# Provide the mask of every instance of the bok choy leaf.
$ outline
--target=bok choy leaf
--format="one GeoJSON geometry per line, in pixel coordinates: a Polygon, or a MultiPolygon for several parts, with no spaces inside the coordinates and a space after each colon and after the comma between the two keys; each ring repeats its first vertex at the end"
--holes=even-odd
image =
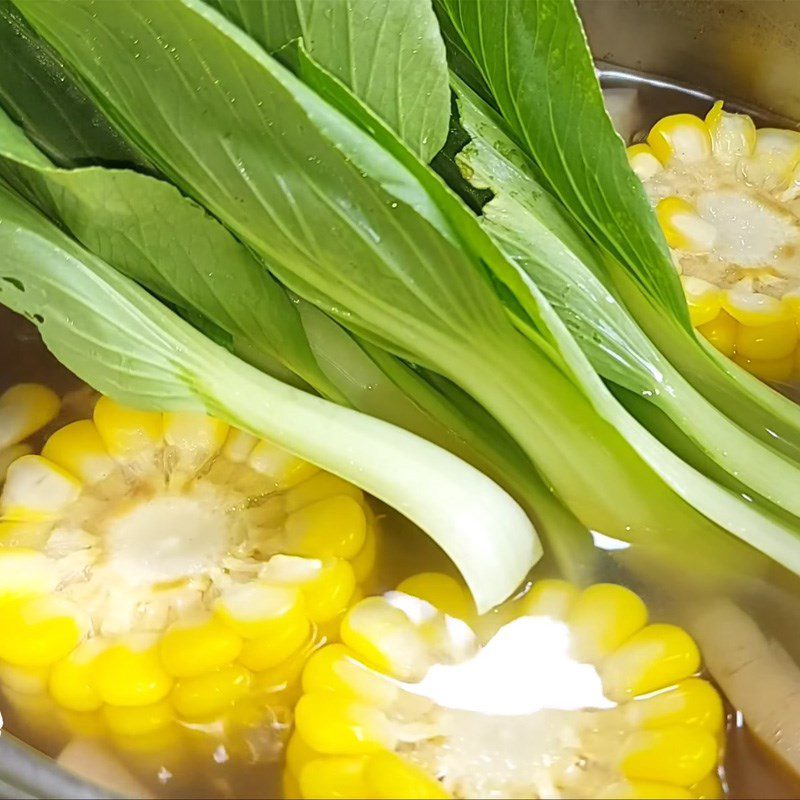
{"type": "Polygon", "coordinates": [[[78,376],[119,401],[143,408],[205,411],[254,434],[271,439],[292,452],[356,484],[394,507],[432,536],[462,572],[482,611],[506,599],[541,554],[534,530],[521,508],[491,480],[449,453],[410,433],[285,385],[261,373],[214,344],[113,268],[81,248],[7,187],[0,185],[0,302],[34,321],[50,351],[78,376]]]}
{"type": "Polygon", "coordinates": [[[628,165],[624,147],[607,114],[581,24],[571,0],[509,0],[500,4],[487,0],[438,0],[492,93],[495,103],[519,144],[534,161],[544,183],[607,254],[605,282],[614,287],[647,335],[695,388],[736,423],[769,446],[800,462],[800,409],[699,340],[690,328],[686,306],[665,242],[640,183],[628,165]]]}
{"type": "MultiPolygon", "coordinates": [[[[563,550],[568,541],[588,536],[558,505],[517,446],[488,415],[467,420],[419,376],[377,347],[370,348],[371,357],[341,328],[311,306],[290,299],[258,261],[215,220],[169,184],[129,171],[98,168],[55,169],[0,111],[0,174],[28,199],[71,232],[88,249],[165,300],[188,312],[197,312],[230,335],[235,353],[264,370],[267,354],[294,372],[278,374],[270,363],[265,370],[289,383],[296,373],[325,396],[412,431],[458,455],[500,483],[520,501],[542,530],[559,530],[559,547],[563,550]],[[314,337],[315,355],[312,351],[296,309],[304,310],[305,327],[314,337]],[[321,370],[314,355],[324,360],[321,370]]],[[[566,569],[570,559],[562,558],[566,569]]]]}
{"type": "Polygon", "coordinates": [[[30,20],[78,72],[96,101],[168,176],[209,209],[258,254],[290,289],[341,320],[349,329],[450,378],[482,404],[511,433],[561,499],[588,527],[625,538],[631,530],[681,532],[690,527],[694,514],[637,457],[615,430],[593,412],[591,403],[563,370],[557,349],[530,344],[515,331],[477,260],[440,232],[450,226],[439,207],[409,171],[361,130],[324,102],[234,26],[196,0],[143,6],[137,3],[77,3],[21,3],[30,20]],[[575,469],[574,454],[579,454],[583,468],[575,469]],[[669,515],[659,508],[663,502],[674,509],[669,515]]]}
{"type": "Polygon", "coordinates": [[[648,339],[613,292],[604,286],[597,274],[603,272],[602,256],[581,231],[575,229],[563,206],[536,182],[534,169],[501,128],[479,98],[456,79],[461,123],[472,138],[470,143],[457,158],[473,185],[493,190],[494,197],[482,210],[481,222],[505,252],[539,286],[600,375],[655,404],[712,459],[743,484],[748,494],[755,493],[795,515],[800,515],[800,471],[795,462],[770,449],[719,412],[680,375],[648,339]]]}
{"type": "Polygon", "coordinates": [[[132,171],[89,167],[70,170],[55,168],[0,111],[0,175],[23,195],[70,231],[84,246],[163,299],[180,308],[199,313],[232,337],[234,350],[263,368],[265,354],[275,359],[327,397],[338,399],[342,396],[321,371],[312,354],[295,307],[281,287],[249,251],[201,207],[181,195],[171,184],[132,171]],[[236,299],[244,295],[246,303],[236,299]]]}
{"type": "Polygon", "coordinates": [[[170,178],[213,212],[262,258],[286,285],[358,333],[451,379],[481,404],[511,433],[558,496],[589,527],[624,539],[660,536],[686,542],[720,532],[691,507],[799,571],[794,528],[780,524],[691,470],[637,424],[612,397],[536,286],[503,257],[474,221],[458,223],[456,211],[424,186],[413,170],[326,103],[222,17],[194,0],[142,7],[138,3],[92,4],[80,1],[63,4],[21,3],[30,19],[81,76],[95,100],[170,178]],[[512,284],[528,286],[522,310],[530,314],[531,342],[515,331],[479,258],[512,284]],[[461,236],[479,243],[479,250],[465,251],[461,236]]]}
{"type": "Polygon", "coordinates": [[[370,108],[425,162],[430,161],[443,145],[447,136],[449,121],[448,67],[438,25],[429,0],[284,0],[212,0],[212,4],[272,54],[296,38],[301,40],[312,58],[346,85],[370,108]]]}
{"type": "Polygon", "coordinates": [[[489,0],[439,0],[489,87],[499,110],[527,151],[533,156],[550,188],[597,241],[627,265],[638,283],[659,294],[678,320],[689,329],[688,316],[669,253],[654,216],[634,213],[640,204],[647,204],[642,186],[628,166],[623,145],[610,125],[590,59],[584,70],[588,49],[572,0],[507,0],[500,4],[489,0]],[[597,122],[604,118],[612,135],[605,137],[597,122]],[[650,269],[649,264],[659,265],[663,269],[650,269]]]}
{"type": "MultiPolygon", "coordinates": [[[[679,383],[682,379],[647,341],[618,303],[613,310],[605,305],[611,295],[586,268],[599,258],[596,247],[554,203],[546,219],[552,231],[540,226],[533,231],[537,253],[548,262],[572,254],[567,267],[584,270],[583,281],[573,274],[576,288],[595,293],[577,304],[590,322],[611,311],[605,330],[608,340],[592,335],[591,340],[605,358],[605,368],[613,370],[618,359],[627,384],[633,378],[639,392],[653,391],[653,384],[663,375],[657,369],[670,370],[679,383]],[[635,349],[634,343],[644,346],[644,356],[635,349]]],[[[475,249],[526,310],[534,308],[534,315],[547,332],[547,325],[537,307],[536,285],[520,279],[514,280],[496,249],[481,230],[475,231],[476,221],[463,204],[428,170],[424,169],[393,135],[340,84],[317,65],[299,48],[298,72],[308,84],[366,130],[409,169],[422,183],[448,218],[452,228],[439,228],[445,236],[458,231],[466,247],[475,249]]],[[[736,508],[743,504],[736,494],[752,495],[754,491],[735,478],[739,466],[771,495],[775,492],[771,482],[774,472],[762,475],[752,469],[748,459],[732,455],[734,475],[718,467],[696,447],[693,451],[693,464],[705,468],[711,462],[713,478],[724,477],[723,485],[736,493],[727,495],[711,482],[686,491],[693,483],[692,474],[662,447],[652,447],[653,441],[617,405],[606,391],[601,390],[606,402],[595,402],[595,408],[619,430],[632,430],[637,433],[630,439],[641,456],[659,471],[669,484],[712,519],[723,525],[736,519],[736,508]]],[[[759,455],[762,469],[767,464],[780,470],[789,465],[788,475],[784,475],[785,503],[793,503],[791,465],[761,447],[711,408],[705,408],[711,425],[708,432],[694,424],[694,433],[704,439],[719,461],[730,456],[709,434],[723,429],[748,448],[748,456],[759,455]]],[[[763,507],[756,514],[746,514],[747,521],[735,530],[747,541],[758,542],[762,528],[770,532],[762,541],[768,544],[771,538],[784,539],[783,550],[792,547],[788,539],[797,533],[797,520],[764,500],[763,507]]],[[[493,146],[502,146],[503,156],[520,169],[533,167],[527,159],[511,142],[503,142],[503,133],[490,126],[493,146]]],[[[572,298],[560,296],[565,276],[554,270],[555,287],[551,282],[550,298],[565,312],[572,298]]],[[[673,388],[667,385],[658,400],[672,407],[676,418],[682,421],[687,417],[671,394],[673,388]]],[[[579,379],[590,397],[597,395],[593,388],[597,384],[579,379]]],[[[566,351],[573,349],[563,335],[561,341],[566,351]]],[[[501,164],[496,164],[502,177],[508,177],[501,164]]],[[[557,341],[557,336],[546,336],[546,341],[557,341]]],[[[589,326],[584,320],[583,332],[587,333],[589,326]]],[[[577,371],[592,375],[581,366],[577,371]]],[[[525,194],[534,187],[525,184],[525,194]]],[[[536,187],[540,200],[545,194],[536,187]]],[[[691,387],[680,385],[691,394],[691,387]]],[[[519,264],[522,275],[527,271],[519,264]]],[[[583,363],[578,354],[576,363],[583,363]]]]}
{"type": "Polygon", "coordinates": [[[76,83],[56,54],[31,28],[9,0],[0,0],[0,45],[5,67],[0,73],[0,105],[55,162],[62,166],[76,166],[94,158],[104,163],[133,164],[146,167],[146,160],[124,140],[76,83]]]}

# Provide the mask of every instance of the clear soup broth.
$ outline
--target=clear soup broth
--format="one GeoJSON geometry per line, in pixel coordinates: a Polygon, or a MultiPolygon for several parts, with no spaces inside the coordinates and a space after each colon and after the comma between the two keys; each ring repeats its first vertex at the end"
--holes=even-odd
{"type": "MultiPolygon", "coordinates": [[[[759,740],[789,740],[800,732],[800,705],[784,731],[769,727],[781,716],[772,710],[757,716],[758,737],[748,727],[754,705],[777,700],[755,682],[743,693],[735,670],[748,670],[747,647],[759,633],[768,649],[778,643],[783,661],[800,658],[796,632],[800,593],[798,580],[722,534],[718,542],[683,542],[663,547],[616,541],[599,533],[587,534],[571,552],[581,554],[566,566],[548,555],[530,577],[534,589],[482,620],[470,619],[471,632],[455,614],[431,617],[431,606],[394,596],[394,605],[436,632],[440,661],[421,678],[408,644],[399,649],[405,660],[374,692],[391,691],[395,710],[392,745],[424,770],[449,769],[462,796],[488,796],[498,784],[503,787],[495,796],[533,796],[548,795],[548,779],[563,750],[575,749],[575,736],[592,756],[567,765],[581,796],[609,796],[604,765],[615,760],[631,725],[631,692],[620,690],[615,702],[607,699],[608,670],[568,655],[565,628],[517,612],[532,600],[539,579],[564,578],[581,585],[608,582],[628,587],[646,602],[650,622],[682,626],[694,636],[707,661],[698,677],[725,689],[731,685],[748,710],[742,710],[734,697],[724,697],[725,752],[704,796],[800,798],[800,781],[759,740]],[[714,665],[732,672],[715,681],[714,665]]],[[[280,697],[266,692],[263,703],[272,710],[229,729],[214,721],[183,722],[178,726],[142,734],[149,722],[140,720],[139,735],[109,737],[90,714],[65,716],[44,694],[6,689],[2,708],[5,730],[56,758],[72,740],[98,741],[116,765],[108,782],[123,791],[158,797],[280,797],[297,791],[285,765],[284,748],[291,734],[291,707],[302,692],[297,682],[280,697]]],[[[366,595],[390,594],[403,580],[422,572],[454,573],[445,556],[418,531],[384,507],[371,504],[383,536],[374,572],[363,588],[366,595]]],[[[705,111],[710,100],[698,94],[610,72],[603,76],[621,132],[631,139],[665,113],[705,111]]],[[[21,381],[42,381],[62,393],[81,387],[43,349],[32,327],[0,311],[3,372],[0,390],[21,381]]],[[[94,757],[70,763],[88,777],[96,776],[94,757]]],[[[326,720],[305,703],[309,725],[318,720],[318,734],[326,720]]],[[[767,684],[774,677],[768,670],[761,675],[767,684]]],[[[798,697],[785,697],[788,708],[798,697]]],[[[645,681],[643,695],[653,694],[645,681]]]]}

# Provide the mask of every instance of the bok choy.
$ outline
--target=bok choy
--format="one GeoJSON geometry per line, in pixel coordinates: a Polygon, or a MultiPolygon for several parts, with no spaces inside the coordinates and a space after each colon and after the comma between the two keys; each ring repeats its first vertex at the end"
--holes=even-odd
{"type": "MultiPolygon", "coordinates": [[[[287,286],[374,342],[452,379],[488,409],[519,443],[560,498],[589,527],[622,537],[630,530],[682,533],[699,519],[656,474],[642,464],[624,438],[593,411],[591,401],[576,387],[556,347],[561,333],[546,332],[530,342],[514,329],[473,254],[457,246],[457,235],[440,233],[450,226],[436,202],[407,169],[363,131],[334,110],[230,23],[197,1],[163,4],[20,4],[30,20],[74,67],[94,99],[160,170],[210,210],[255,251],[287,286]],[[203,103],[175,102],[189,86],[206,88],[203,103]],[[88,25],[97,25],[91,40],[79,34],[88,25]],[[576,470],[573,455],[579,453],[583,468],[576,470]],[[132,64],[136,64],[136,79],[127,79],[132,64]]],[[[538,294],[530,304],[541,306],[552,327],[559,324],[538,294]]]]}
{"type": "Polygon", "coordinates": [[[4,258],[0,270],[0,301],[36,323],[48,348],[77,375],[125,403],[144,408],[207,411],[247,431],[281,442],[286,448],[354,482],[391,505],[430,533],[460,568],[482,609],[488,608],[504,599],[519,582],[539,555],[532,524],[510,497],[481,473],[441,449],[412,434],[289,387],[239,361],[186,324],[146,292],[70,240],[8,188],[0,187],[0,242],[4,258]]]}
{"type": "Polygon", "coordinates": [[[573,4],[562,0],[511,0],[499,6],[491,0],[439,0],[440,13],[446,14],[459,37],[459,45],[467,50],[518,145],[533,159],[542,182],[564,205],[572,217],[604,249],[604,280],[618,292],[648,336],[694,387],[742,428],[796,461],[800,455],[800,409],[724,358],[693,334],[679,284],[663,237],[640,184],[627,163],[623,145],[606,112],[586,40],[573,4]]]}
{"type": "Polygon", "coordinates": [[[77,132],[67,153],[39,115],[24,111],[21,87],[0,80],[0,160],[10,248],[45,242],[52,276],[33,274],[31,260],[4,258],[2,300],[38,321],[49,346],[76,372],[106,392],[150,407],[199,406],[276,442],[373,492],[420,523],[454,558],[484,608],[506,596],[538,555],[531,528],[504,492],[440,449],[352,410],[392,422],[456,453],[499,482],[523,505],[563,565],[581,558],[589,530],[625,539],[719,554],[725,530],[800,573],[797,410],[777,395],[706,353],[694,338],[666,247],[605,113],[578,19],[568,0],[493,3],[441,0],[436,5],[455,71],[496,108],[483,103],[457,75],[449,76],[440,30],[428,3],[186,0],[163,2],[15,1],[39,37],[34,47],[69,84],[77,104],[101,115],[108,137],[100,143],[77,132]],[[470,141],[456,158],[466,177],[492,197],[479,203],[440,152],[448,129],[470,141]],[[91,360],[50,327],[64,310],[76,325],[57,329],[116,350],[91,360]],[[65,258],[80,280],[54,289],[65,258]],[[452,122],[448,85],[456,90],[461,128],[452,122]],[[88,287],[102,284],[107,300],[91,302],[88,287]],[[126,355],[123,329],[129,319],[136,332],[126,355]],[[103,157],[109,140],[123,157],[103,157]],[[458,490],[473,497],[458,508],[458,490]]]}

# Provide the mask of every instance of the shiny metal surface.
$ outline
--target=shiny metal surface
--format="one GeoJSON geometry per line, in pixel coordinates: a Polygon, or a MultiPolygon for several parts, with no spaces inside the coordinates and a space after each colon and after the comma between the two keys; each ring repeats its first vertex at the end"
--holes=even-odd
{"type": "MultiPolygon", "coordinates": [[[[800,51],[800,0],[577,0],[605,88],[625,92],[633,105],[627,110],[630,135],[646,127],[664,114],[679,110],[704,112],[715,96],[756,114],[762,121],[788,126],[800,118],[800,51]]],[[[4,731],[0,736],[0,798],[103,798],[111,795],[66,773],[47,758],[4,731]]],[[[31,325],[0,307],[0,389],[21,380],[41,380],[63,390],[72,382],[38,342],[31,325]]]]}
{"type": "Polygon", "coordinates": [[[800,30],[800,2],[794,0],[630,0],[577,0],[594,55],[601,61],[701,88],[723,99],[740,101],[793,120],[800,120],[800,82],[798,78],[800,30]]]}

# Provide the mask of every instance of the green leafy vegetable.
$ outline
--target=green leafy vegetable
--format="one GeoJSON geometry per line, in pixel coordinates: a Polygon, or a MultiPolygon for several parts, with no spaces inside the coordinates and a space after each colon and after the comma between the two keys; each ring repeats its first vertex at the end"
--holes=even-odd
{"type": "MultiPolygon", "coordinates": [[[[571,352],[587,396],[595,398],[595,409],[621,431],[636,431],[627,437],[641,456],[663,476],[669,484],[711,518],[724,525],[736,518],[736,508],[748,508],[735,497],[721,492],[715,484],[703,483],[687,493],[694,482],[681,463],[671,458],[636,427],[600,384],[587,378],[591,373],[566,337],[554,335],[539,310],[535,286],[511,274],[494,247],[475,228],[475,222],[462,203],[414,159],[398,140],[342,87],[299,50],[299,73],[313,88],[356,121],[415,174],[446,215],[453,228],[439,227],[444,236],[458,231],[464,243],[480,253],[528,311],[531,307],[545,330],[544,347],[550,342],[563,353],[571,352]]],[[[533,233],[540,259],[549,264],[560,257],[566,272],[553,271],[548,294],[570,320],[572,296],[561,296],[576,288],[591,294],[582,296],[584,343],[591,341],[604,361],[604,367],[613,371],[620,360],[627,383],[632,378],[641,392],[661,391],[657,400],[668,406],[682,423],[687,421],[686,413],[671,394],[673,390],[668,384],[659,390],[658,379],[664,380],[663,370],[669,370],[685,391],[692,392],[632,323],[620,305],[607,321],[606,338],[588,335],[599,312],[602,316],[610,294],[578,259],[591,266],[599,257],[594,246],[554,204],[550,208],[541,189],[525,184],[524,193],[536,188],[547,214],[548,229],[538,225],[533,233]],[[583,284],[572,274],[573,286],[564,286],[571,267],[584,273],[583,284]],[[564,254],[570,254],[570,261],[564,265],[564,254]],[[592,299],[600,301],[599,307],[592,304],[592,299]],[[637,353],[636,344],[645,351],[637,353]]],[[[788,463],[764,451],[722,416],[705,407],[701,398],[694,398],[707,413],[709,431],[691,421],[695,435],[700,436],[718,459],[732,461],[735,474],[740,465],[769,496],[774,495],[775,472],[766,468],[768,464],[781,475],[787,465],[783,499],[789,506],[794,502],[792,468],[788,463]],[[731,447],[730,437],[744,446],[744,453],[730,454],[712,436],[722,430],[728,435],[727,448],[731,447]],[[766,470],[763,475],[748,462],[755,452],[759,467],[766,470]]],[[[736,531],[751,543],[759,541],[762,528],[771,532],[762,542],[776,552],[766,540],[773,536],[785,541],[780,547],[786,552],[793,546],[789,538],[796,535],[797,521],[764,500],[762,513],[746,514],[736,531]]],[[[515,164],[535,172],[532,164],[490,124],[492,145],[501,148],[510,168],[515,164]]],[[[754,492],[723,470],[714,470],[727,478],[725,485],[737,493],[754,492]]],[[[501,164],[494,164],[503,177],[508,177],[501,164]]],[[[701,456],[695,463],[707,465],[701,456]]],[[[533,335],[541,338],[541,332],[534,330],[533,335]]],[[[502,209],[495,215],[503,220],[502,209]]]]}
{"type": "Polygon", "coordinates": [[[533,158],[541,178],[576,220],[607,252],[605,282],[616,289],[644,331],[697,390],[743,429],[800,463],[800,409],[697,339],[689,325],[685,302],[663,238],[640,183],[627,164],[623,144],[606,113],[591,57],[574,5],[568,0],[438,0],[492,93],[494,101],[520,146],[533,158]]]}
{"type": "MultiPolygon", "coordinates": [[[[451,378],[482,404],[508,429],[559,495],[587,526],[618,535],[664,527],[657,497],[672,503],[675,495],[638,461],[625,441],[601,418],[563,370],[556,350],[529,345],[513,328],[476,261],[440,232],[449,225],[432,198],[399,162],[319,98],[230,24],[200,4],[187,0],[143,9],[137,4],[25,4],[26,13],[83,77],[96,99],[163,171],[204,204],[267,262],[289,288],[343,321],[347,327],[451,378]],[[188,101],[186,87],[203,86],[203,103],[188,101]],[[572,456],[579,453],[585,469],[575,470],[572,456]],[[90,38],[81,34],[89,27],[98,34],[90,38]]],[[[683,531],[690,509],[677,505],[668,527],[683,531]]]]}
{"type": "Polygon", "coordinates": [[[195,311],[229,334],[237,354],[287,383],[297,383],[295,373],[308,381],[326,397],[336,399],[417,433],[459,455],[512,490],[541,526],[557,530],[563,542],[567,534],[566,514],[538,479],[529,462],[502,430],[485,415],[481,421],[460,419],[449,403],[410,370],[377,348],[371,348],[372,356],[381,360],[381,369],[340,327],[308,306],[304,315],[332,377],[318,368],[293,302],[248,251],[201,208],[166,183],[128,171],[91,168],[69,170],[55,169],[0,111],[0,173],[32,201],[72,232],[86,247],[164,299],[182,309],[183,316],[209,333],[193,316],[195,311]],[[421,408],[383,374],[388,369],[418,401],[423,398],[426,409],[421,408]],[[295,371],[278,371],[281,363],[295,371]],[[548,524],[557,513],[559,524],[548,524]],[[270,357],[280,363],[264,363],[270,357]]]}
{"type": "Polygon", "coordinates": [[[364,342],[358,343],[336,323],[310,304],[299,300],[299,306],[315,355],[333,382],[340,386],[354,407],[404,427],[456,454],[491,477],[512,494],[525,509],[556,561],[560,572],[578,582],[588,579],[597,559],[589,532],[552,494],[539,477],[530,461],[516,443],[483,408],[457,387],[434,373],[420,374],[379,348],[364,342]]]}
{"type": "Polygon", "coordinates": [[[662,297],[675,316],[688,328],[689,322],[683,298],[663,236],[652,214],[640,214],[642,205],[648,207],[642,186],[629,168],[623,145],[611,126],[591,63],[583,33],[573,4],[567,0],[507,0],[499,4],[490,0],[440,0],[490,89],[497,106],[526,150],[533,156],[549,186],[597,241],[627,265],[639,284],[662,297]]]}
{"type": "Polygon", "coordinates": [[[456,81],[461,121],[472,140],[457,158],[469,179],[480,188],[489,187],[495,196],[482,210],[482,223],[512,260],[537,283],[600,375],[658,406],[713,460],[738,479],[748,493],[755,492],[793,514],[800,515],[800,471],[794,462],[766,447],[721,414],[689,385],[647,338],[612,291],[608,290],[597,276],[603,271],[602,255],[581,231],[577,231],[561,205],[535,181],[534,169],[477,98],[462,84],[456,81]]]}
{"type": "Polygon", "coordinates": [[[70,76],[52,49],[37,36],[9,0],[0,0],[0,44],[4,65],[0,75],[0,104],[26,131],[33,141],[59,165],[70,166],[86,163],[89,158],[108,163],[145,164],[142,156],[123,140],[70,76]]]}
{"type": "Polygon", "coordinates": [[[289,450],[353,482],[382,499],[427,531],[459,566],[482,611],[501,601],[518,585],[540,553],[531,523],[509,496],[481,473],[443,450],[400,429],[291,388],[253,369],[208,340],[102,261],[83,250],[8,189],[0,185],[0,300],[36,323],[45,342],[59,360],[85,380],[116,399],[139,407],[172,410],[204,410],[250,432],[279,442],[289,450]]]}
{"type": "MultiPolygon", "coordinates": [[[[497,192],[481,222],[425,162],[427,155],[353,73],[342,72],[342,21],[358,3],[332,8],[329,24],[304,2],[275,5],[217,3],[227,17],[196,0],[161,3],[20,2],[29,20],[74,71],[92,101],[177,189],[149,177],[125,177],[127,193],[102,195],[132,205],[131,217],[104,209],[79,185],[92,170],[58,170],[27,151],[18,131],[9,130],[1,149],[0,169],[15,186],[114,266],[146,284],[212,338],[219,329],[256,364],[259,351],[300,373],[293,352],[297,342],[280,338],[291,325],[312,368],[302,376],[324,392],[423,434],[499,478],[544,524],[550,547],[575,560],[587,530],[715,555],[728,530],[799,573],[798,528],[791,488],[795,467],[697,398],[627,313],[628,295],[669,298],[676,279],[638,262],[649,245],[656,266],[666,251],[661,240],[631,225],[608,222],[607,188],[585,174],[588,161],[559,164],[566,151],[537,126],[538,155],[530,162],[514,145],[534,149],[512,124],[518,142],[476,142],[462,158],[475,180],[497,192]],[[103,247],[103,231],[143,217],[142,205],[166,191],[161,209],[175,208],[190,237],[210,236],[246,261],[253,295],[270,294],[257,283],[266,279],[283,304],[283,289],[259,270],[268,269],[293,293],[288,323],[279,314],[260,339],[250,315],[257,301],[240,302],[229,274],[207,284],[204,262],[182,236],[178,255],[156,238],[129,237],[143,258],[103,247]],[[624,391],[646,394],[688,430],[688,448],[631,404],[624,391]],[[293,25],[292,7],[302,28],[299,42],[266,41],[267,16],[281,14],[269,36],[293,25]],[[734,437],[737,453],[729,454],[712,433],[734,437]],[[245,30],[268,46],[284,44],[276,61],[245,30]],[[618,387],[621,405],[597,372],[618,387]],[[587,320],[600,320],[601,331],[590,331],[587,320]]],[[[554,41],[577,53],[566,12],[543,1],[542,25],[555,22],[554,41]]],[[[356,36],[348,53],[389,82],[364,38],[356,36]]],[[[217,412],[244,421],[239,405],[211,380],[217,412]]],[[[460,60],[473,53],[469,25],[456,16],[447,40],[464,39],[460,60]]],[[[584,74],[571,98],[589,119],[596,111],[584,74]]],[[[257,376],[191,328],[198,348],[257,376]]],[[[505,55],[490,53],[487,63],[517,68],[518,42],[505,55]]],[[[679,291],[670,329],[683,332],[684,305],[679,291]]],[[[135,378],[130,390],[150,395],[151,404],[171,403],[169,384],[162,402],[135,378]]],[[[287,422],[275,439],[297,450],[294,428],[287,422]]],[[[534,65],[558,58],[537,41],[534,65]]],[[[555,101],[519,78],[520,94],[555,101]]],[[[560,126],[570,114],[562,108],[542,116],[560,126]]],[[[172,314],[153,323],[176,336],[172,314]]],[[[403,12],[379,3],[385,24],[403,12]]],[[[97,169],[95,190],[117,175],[97,169]]],[[[492,72],[479,60],[487,88],[495,92],[492,72]]],[[[447,119],[447,97],[429,113],[447,119]]],[[[503,13],[525,14],[523,6],[510,1],[503,13]]],[[[569,144],[580,152],[589,128],[569,144]]],[[[555,93],[564,89],[564,73],[556,70],[555,93]]],[[[403,56],[402,37],[388,64],[403,56]]],[[[730,552],[751,557],[741,545],[730,552]]],[[[382,469],[397,468],[382,456],[382,469]]]]}
{"type": "Polygon", "coordinates": [[[0,174],[18,190],[63,225],[90,250],[176,307],[194,310],[231,336],[234,348],[262,365],[264,355],[274,358],[328,397],[341,398],[338,391],[324,376],[313,357],[296,310],[281,286],[268,274],[252,254],[202,208],[179,193],[172,185],[132,171],[93,167],[71,170],[54,168],[0,111],[0,174]]]}
{"type": "Polygon", "coordinates": [[[397,2],[376,0],[213,0],[215,6],[270,52],[276,51],[294,39],[301,39],[314,60],[343,82],[427,163],[438,152],[446,139],[449,120],[448,72],[444,47],[430,0],[404,0],[397,2]]]}

